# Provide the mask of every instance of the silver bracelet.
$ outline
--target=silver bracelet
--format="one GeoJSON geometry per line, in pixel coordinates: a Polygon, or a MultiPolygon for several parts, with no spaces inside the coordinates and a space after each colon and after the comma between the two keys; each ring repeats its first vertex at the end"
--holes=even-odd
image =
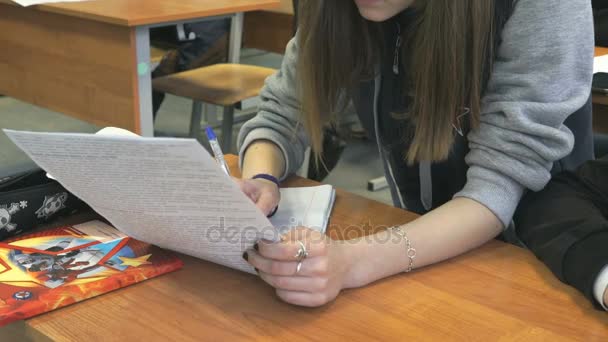
{"type": "Polygon", "coordinates": [[[405,240],[406,244],[406,256],[407,256],[409,260],[409,264],[405,272],[411,272],[413,269],[414,264],[414,260],[416,256],[416,249],[412,247],[411,242],[406,233],[401,227],[397,226],[390,228],[393,231],[399,235],[405,240]]]}

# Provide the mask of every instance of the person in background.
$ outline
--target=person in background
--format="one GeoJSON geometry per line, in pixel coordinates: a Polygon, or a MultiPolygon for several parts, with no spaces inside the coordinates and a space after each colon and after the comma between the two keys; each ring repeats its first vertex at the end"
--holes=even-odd
{"type": "Polygon", "coordinates": [[[260,241],[242,256],[258,271],[261,279],[275,288],[278,296],[289,303],[306,306],[320,306],[336,298],[342,289],[364,286],[379,279],[426,266],[460,255],[493,239],[511,225],[513,214],[526,189],[540,191],[549,181],[553,171],[572,170],[593,157],[590,96],[594,48],[592,7],[588,0],[458,0],[337,0],[331,1],[301,0],[298,35],[289,44],[281,70],[265,82],[259,114],[244,125],[238,137],[243,179],[237,183],[265,214],[271,213],[279,202],[278,181],[294,173],[300,166],[309,145],[317,159],[322,157],[322,126],[328,122],[337,121],[343,108],[352,101],[366,130],[376,138],[395,206],[424,214],[416,220],[361,239],[335,241],[305,226],[291,232],[279,243],[260,241]]]}
{"type": "Polygon", "coordinates": [[[596,307],[608,310],[608,155],[600,159],[587,162],[575,172],[565,172],[555,177],[543,191],[526,196],[520,205],[516,215],[516,229],[518,235],[524,243],[561,281],[574,287],[584,294],[596,307]]]}

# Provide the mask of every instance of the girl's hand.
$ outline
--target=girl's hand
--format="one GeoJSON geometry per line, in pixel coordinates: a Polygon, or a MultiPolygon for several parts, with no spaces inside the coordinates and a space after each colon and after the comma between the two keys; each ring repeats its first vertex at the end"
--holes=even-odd
{"type": "Polygon", "coordinates": [[[299,228],[289,232],[281,242],[274,243],[261,240],[250,250],[245,253],[244,257],[256,270],[264,281],[276,289],[276,294],[283,300],[289,303],[302,306],[314,307],[323,305],[335,299],[342,289],[356,286],[351,276],[353,263],[355,258],[349,254],[353,253],[353,245],[346,243],[332,240],[320,232],[306,228],[299,228]],[[301,247],[297,241],[301,241],[305,246],[309,256],[302,260],[300,271],[297,273],[297,254],[301,247]]]}
{"type": "Polygon", "coordinates": [[[279,187],[273,182],[262,179],[241,179],[233,178],[244,194],[251,199],[262,212],[266,215],[268,215],[272,213],[279,203],[280,197],[279,187]]]}

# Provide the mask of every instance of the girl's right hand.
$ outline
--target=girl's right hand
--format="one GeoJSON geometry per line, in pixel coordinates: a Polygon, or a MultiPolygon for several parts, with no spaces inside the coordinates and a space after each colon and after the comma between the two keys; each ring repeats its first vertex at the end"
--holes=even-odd
{"type": "Polygon", "coordinates": [[[245,195],[251,199],[262,212],[267,216],[272,213],[279,203],[280,197],[279,187],[273,182],[263,179],[240,179],[234,178],[235,181],[245,195]]]}

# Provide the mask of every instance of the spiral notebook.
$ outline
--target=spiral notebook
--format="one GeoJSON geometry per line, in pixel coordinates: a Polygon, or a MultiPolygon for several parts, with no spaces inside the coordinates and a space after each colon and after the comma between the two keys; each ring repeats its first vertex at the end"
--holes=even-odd
{"type": "Polygon", "coordinates": [[[282,232],[300,226],[307,227],[325,233],[333,206],[335,199],[335,189],[330,185],[321,185],[320,186],[293,188],[282,188],[280,204],[276,214],[270,220],[273,225],[282,232]]]}

